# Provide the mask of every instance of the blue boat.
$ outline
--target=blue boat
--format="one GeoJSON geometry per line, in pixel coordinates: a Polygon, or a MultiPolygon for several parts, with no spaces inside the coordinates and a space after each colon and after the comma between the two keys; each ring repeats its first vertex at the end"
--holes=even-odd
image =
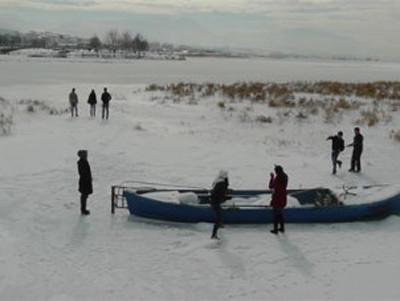
{"type": "MultiPolygon", "coordinates": [[[[392,214],[400,213],[400,193],[382,200],[362,204],[346,205],[339,201],[330,189],[318,189],[289,190],[288,194],[298,200],[302,206],[285,208],[284,217],[286,223],[326,223],[349,222],[382,219],[392,214]]],[[[214,223],[214,214],[209,204],[209,192],[202,190],[192,190],[178,191],[195,193],[199,200],[199,204],[190,204],[174,203],[154,198],[153,192],[160,192],[169,190],[158,190],[154,189],[136,190],[124,189],[123,194],[130,213],[142,217],[167,221],[191,223],[207,222],[214,223]]],[[[261,205],[248,205],[242,202],[241,204],[223,204],[223,223],[228,224],[264,224],[273,222],[273,212],[271,206],[261,205]]],[[[233,199],[238,198],[244,200],[271,193],[267,190],[232,190],[229,195],[233,199]]]]}

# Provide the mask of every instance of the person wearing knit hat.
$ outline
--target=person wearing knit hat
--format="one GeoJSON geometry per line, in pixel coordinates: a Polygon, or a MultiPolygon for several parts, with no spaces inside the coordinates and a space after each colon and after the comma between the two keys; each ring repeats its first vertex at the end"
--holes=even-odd
{"type": "Polygon", "coordinates": [[[89,195],[93,193],[92,180],[91,169],[89,163],[87,159],[88,158],[88,154],[87,150],[80,149],[77,154],[80,159],[77,163],[78,167],[79,179],[79,187],[78,191],[81,193],[80,202],[80,210],[82,215],[89,215],[90,211],[87,208],[87,200],[89,195]]]}
{"type": "Polygon", "coordinates": [[[211,239],[219,239],[217,232],[220,227],[222,227],[222,213],[221,204],[227,200],[227,194],[229,183],[228,176],[228,172],[224,170],[220,170],[219,173],[213,183],[211,193],[211,206],[214,212],[215,216],[215,221],[213,229],[211,239]]]}

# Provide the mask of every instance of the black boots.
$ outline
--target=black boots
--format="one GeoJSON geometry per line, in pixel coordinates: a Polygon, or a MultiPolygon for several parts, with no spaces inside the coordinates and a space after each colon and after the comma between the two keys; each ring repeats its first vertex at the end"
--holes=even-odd
{"type": "Polygon", "coordinates": [[[274,234],[278,234],[278,232],[280,232],[284,233],[285,231],[283,227],[278,229],[273,229],[269,231],[274,234]]]}

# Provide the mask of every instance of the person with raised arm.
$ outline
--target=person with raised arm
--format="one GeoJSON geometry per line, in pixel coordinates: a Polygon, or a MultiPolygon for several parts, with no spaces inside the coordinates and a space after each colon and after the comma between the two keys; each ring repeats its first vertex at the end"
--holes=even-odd
{"type": "Polygon", "coordinates": [[[278,231],[285,232],[284,219],[283,211],[286,206],[287,202],[287,193],[288,177],[286,173],[284,172],[283,167],[279,165],[275,165],[274,169],[275,173],[271,172],[270,175],[269,187],[272,191],[272,197],[270,205],[273,209],[274,221],[274,228],[270,232],[274,234],[278,234],[278,231]]]}

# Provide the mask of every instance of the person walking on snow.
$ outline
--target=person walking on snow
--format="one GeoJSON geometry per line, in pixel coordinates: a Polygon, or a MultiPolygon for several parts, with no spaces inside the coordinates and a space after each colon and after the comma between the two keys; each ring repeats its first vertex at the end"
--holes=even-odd
{"type": "Polygon", "coordinates": [[[217,235],[218,230],[222,225],[222,214],[221,203],[225,202],[227,199],[228,185],[229,187],[228,173],[227,171],[221,170],[215,180],[214,180],[211,192],[211,206],[214,212],[215,216],[215,222],[213,227],[211,239],[220,239],[217,235]]]}
{"type": "Polygon", "coordinates": [[[345,144],[344,140],[343,139],[343,132],[339,131],[337,135],[328,137],[327,140],[332,140],[332,147],[331,158],[333,166],[332,174],[336,174],[337,170],[337,165],[338,165],[340,169],[342,165],[342,161],[338,160],[338,157],[340,153],[344,150],[345,144]]]}
{"type": "Polygon", "coordinates": [[[346,146],[350,147],[353,146],[353,150],[351,160],[351,166],[349,170],[349,172],[360,172],[361,170],[361,155],[363,151],[363,136],[360,132],[360,128],[359,127],[355,127],[354,129],[354,133],[355,135],[353,139],[353,143],[352,143],[346,146]]]}
{"type": "Polygon", "coordinates": [[[272,197],[270,205],[273,209],[274,219],[274,228],[270,232],[277,235],[278,231],[285,232],[283,210],[287,203],[287,193],[288,177],[281,165],[275,165],[274,169],[275,173],[271,172],[270,175],[269,188],[272,189],[272,197]],[[278,223],[280,227],[278,229],[278,223]]]}
{"type": "Polygon", "coordinates": [[[71,113],[71,117],[74,117],[74,113],[77,118],[78,116],[78,107],[77,109],[78,103],[78,97],[75,91],[75,88],[73,88],[69,95],[69,100],[71,113]]]}
{"type": "Polygon", "coordinates": [[[104,88],[104,92],[102,94],[101,99],[103,104],[102,109],[102,119],[106,118],[108,121],[109,113],[109,103],[111,99],[111,95],[108,93],[107,88],[104,88]]]}
{"type": "Polygon", "coordinates": [[[82,215],[89,215],[90,211],[87,208],[87,200],[89,195],[93,193],[92,180],[91,169],[89,163],[87,159],[88,158],[88,154],[87,150],[80,150],[76,153],[80,159],[77,163],[78,167],[79,179],[79,189],[78,189],[81,194],[80,201],[80,209],[82,215]]]}
{"type": "Polygon", "coordinates": [[[92,90],[88,98],[88,103],[90,106],[90,115],[91,117],[95,117],[96,113],[96,109],[97,99],[96,94],[94,90],[92,90]]]}

